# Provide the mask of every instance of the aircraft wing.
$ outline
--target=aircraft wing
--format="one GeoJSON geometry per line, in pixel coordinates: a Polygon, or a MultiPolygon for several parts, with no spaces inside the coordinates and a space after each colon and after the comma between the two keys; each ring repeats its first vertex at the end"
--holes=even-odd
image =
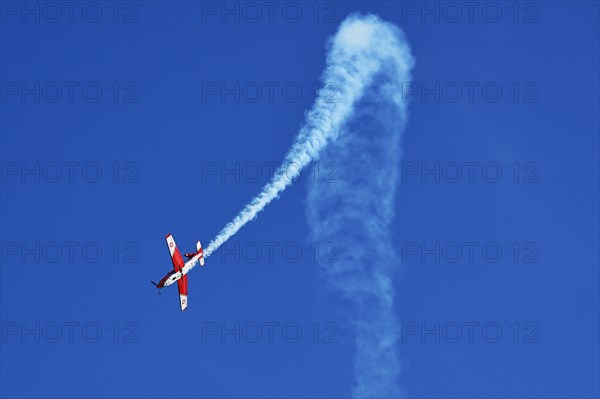
{"type": "Polygon", "coordinates": [[[185,264],[172,235],[170,234],[166,236],[166,240],[170,253],[170,254],[175,271],[179,271],[183,268],[185,264]]]}
{"type": "Polygon", "coordinates": [[[188,276],[183,274],[182,278],[177,281],[180,300],[180,303],[181,311],[183,311],[187,308],[188,286],[188,276]]]}

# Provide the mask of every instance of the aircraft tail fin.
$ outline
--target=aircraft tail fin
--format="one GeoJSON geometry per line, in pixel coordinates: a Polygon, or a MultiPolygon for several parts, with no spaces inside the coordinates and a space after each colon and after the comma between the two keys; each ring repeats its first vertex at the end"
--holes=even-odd
{"type": "MultiPolygon", "coordinates": [[[[197,241],[196,245],[197,253],[202,253],[202,249],[201,242],[199,241],[197,241]]],[[[201,266],[204,266],[204,256],[201,256],[199,260],[201,266]]]]}

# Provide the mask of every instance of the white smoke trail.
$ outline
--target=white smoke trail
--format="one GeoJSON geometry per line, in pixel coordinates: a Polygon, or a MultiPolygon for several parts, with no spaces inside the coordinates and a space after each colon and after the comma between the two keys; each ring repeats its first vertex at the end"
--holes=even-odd
{"type": "Polygon", "coordinates": [[[413,64],[409,49],[404,41],[398,28],[372,15],[363,16],[353,14],[343,21],[337,33],[330,41],[327,57],[327,65],[322,77],[322,81],[335,83],[340,91],[336,102],[330,102],[322,92],[306,116],[306,121],[290,150],[286,155],[282,166],[277,170],[272,179],[256,197],[252,199],[234,219],[223,228],[206,249],[205,256],[208,257],[247,223],[252,220],[296,178],[303,168],[318,157],[321,150],[332,140],[336,139],[338,132],[351,114],[357,100],[361,98],[366,87],[370,85],[374,75],[386,65],[391,65],[401,71],[409,71],[413,64]]]}
{"type": "MultiPolygon", "coordinates": [[[[335,243],[337,263],[322,262],[321,269],[329,284],[350,303],[347,319],[355,334],[356,350],[354,364],[356,383],[352,395],[357,398],[397,398],[404,395],[399,385],[400,365],[396,343],[398,339],[397,317],[393,307],[395,293],[393,281],[399,262],[392,241],[390,227],[394,214],[395,196],[401,152],[400,141],[407,117],[406,103],[401,96],[403,85],[411,79],[410,72],[413,62],[409,48],[401,32],[393,26],[370,17],[365,21],[376,28],[377,40],[371,44],[376,46],[379,68],[364,88],[352,112],[340,130],[338,139],[321,152],[321,160],[337,164],[335,181],[328,184],[314,180],[310,181],[307,202],[307,216],[313,242],[335,243]]],[[[362,68],[360,58],[353,63],[358,69],[362,68]]]]}
{"type": "Polygon", "coordinates": [[[321,259],[321,272],[331,287],[343,297],[350,306],[344,306],[347,323],[355,334],[356,350],[354,361],[356,383],[352,395],[357,398],[398,398],[404,395],[399,385],[400,365],[396,343],[398,339],[397,317],[393,306],[395,293],[393,280],[400,263],[393,244],[390,227],[394,214],[395,197],[401,153],[400,140],[406,119],[406,108],[397,94],[401,92],[401,84],[409,79],[408,70],[396,69],[390,65],[375,76],[372,85],[365,90],[352,115],[342,128],[338,139],[322,151],[321,160],[326,164],[336,164],[335,173],[327,182],[311,180],[306,203],[311,242],[326,243],[335,249],[334,261],[321,259]]]}

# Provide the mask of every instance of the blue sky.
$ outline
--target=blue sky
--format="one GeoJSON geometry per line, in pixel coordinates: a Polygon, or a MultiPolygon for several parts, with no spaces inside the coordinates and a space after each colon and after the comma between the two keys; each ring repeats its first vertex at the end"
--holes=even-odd
{"type": "MultiPolygon", "coordinates": [[[[474,11],[459,5],[460,18],[447,3],[429,3],[430,14],[417,2],[283,2],[272,12],[258,2],[259,20],[245,3],[227,2],[230,13],[222,13],[222,2],[119,2],[77,3],[74,9],[29,1],[24,15],[21,2],[0,2],[1,137],[1,317],[0,397],[349,397],[354,383],[354,335],[344,319],[348,304],[328,289],[320,271],[336,248],[336,242],[310,243],[305,211],[307,186],[316,174],[308,172],[206,262],[206,268],[191,271],[189,309],[181,314],[173,286],[159,296],[148,282],[162,277],[171,267],[163,237],[171,232],[182,250],[191,250],[198,238],[206,245],[266,183],[273,164],[281,162],[315,97],[315,89],[325,63],[325,44],[343,18],[354,11],[373,12],[404,29],[416,60],[412,85],[406,86],[410,117],[403,139],[402,180],[398,190],[391,236],[398,253],[395,311],[403,332],[396,347],[403,368],[399,383],[410,398],[527,397],[599,397],[599,256],[598,252],[599,10],[598,2],[483,3],[474,11]],[[239,333],[220,334],[239,325],[239,333]]],[[[336,172],[319,163],[319,184],[335,184],[322,175],[336,172]]]]}

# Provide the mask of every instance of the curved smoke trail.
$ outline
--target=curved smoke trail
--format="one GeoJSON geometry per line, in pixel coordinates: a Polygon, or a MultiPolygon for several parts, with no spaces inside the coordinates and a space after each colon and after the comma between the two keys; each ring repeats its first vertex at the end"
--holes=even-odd
{"type": "MultiPolygon", "coordinates": [[[[313,107],[306,115],[306,121],[291,148],[286,155],[283,164],[275,173],[273,178],[256,197],[251,200],[233,220],[224,227],[208,246],[204,255],[208,257],[247,223],[252,220],[296,178],[303,168],[318,157],[322,149],[331,141],[336,139],[340,130],[354,110],[355,104],[363,95],[365,90],[371,83],[376,73],[383,70],[396,71],[396,76],[407,78],[413,62],[410,50],[399,29],[373,15],[351,15],[343,21],[336,35],[331,39],[327,56],[327,65],[322,77],[323,82],[334,82],[339,88],[339,96],[336,102],[328,101],[324,94],[319,95],[313,107]]],[[[397,93],[388,93],[391,98],[401,94],[397,93]]]]}

